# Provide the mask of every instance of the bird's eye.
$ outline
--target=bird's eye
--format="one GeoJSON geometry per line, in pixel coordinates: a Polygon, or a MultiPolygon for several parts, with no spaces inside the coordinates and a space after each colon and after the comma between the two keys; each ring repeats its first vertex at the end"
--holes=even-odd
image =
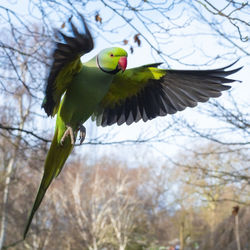
{"type": "Polygon", "coordinates": [[[114,53],[113,55],[111,52],[110,57],[114,57],[114,53]]]}

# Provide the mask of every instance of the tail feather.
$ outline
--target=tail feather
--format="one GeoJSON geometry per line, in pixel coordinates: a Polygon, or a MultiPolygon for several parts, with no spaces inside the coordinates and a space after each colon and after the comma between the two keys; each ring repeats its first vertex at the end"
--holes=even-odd
{"type": "Polygon", "coordinates": [[[66,138],[62,147],[58,141],[58,129],[56,129],[53,140],[48,153],[46,159],[44,167],[44,172],[42,180],[34,203],[23,235],[23,239],[25,239],[29,229],[31,223],[35,213],[39,207],[47,190],[50,185],[52,181],[60,172],[63,167],[64,164],[67,159],[73,148],[73,146],[70,141],[70,138],[66,138]]]}

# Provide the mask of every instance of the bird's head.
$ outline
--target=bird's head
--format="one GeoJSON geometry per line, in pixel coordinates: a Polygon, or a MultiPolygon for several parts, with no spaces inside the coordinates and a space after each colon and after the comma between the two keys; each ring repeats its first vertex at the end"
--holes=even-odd
{"type": "Polygon", "coordinates": [[[124,49],[117,47],[111,47],[113,48],[108,48],[101,51],[97,56],[97,64],[100,69],[106,73],[115,74],[121,70],[124,72],[127,66],[127,53],[124,49]]]}

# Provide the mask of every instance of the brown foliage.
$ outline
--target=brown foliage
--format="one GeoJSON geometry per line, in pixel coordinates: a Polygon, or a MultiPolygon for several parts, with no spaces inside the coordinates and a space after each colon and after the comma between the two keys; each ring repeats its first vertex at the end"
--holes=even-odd
{"type": "MultiPolygon", "coordinates": [[[[230,216],[229,216],[218,225],[214,232],[212,232],[214,235],[214,240],[212,243],[209,239],[211,238],[211,234],[210,232],[207,236],[206,234],[202,240],[201,249],[208,250],[212,249],[215,250],[219,250],[224,249],[229,250],[233,250],[237,249],[236,241],[235,236],[235,223],[234,216],[232,215],[230,216]]],[[[240,235],[240,239],[242,247],[241,249],[244,250],[248,250],[250,245],[250,209],[249,207],[245,207],[239,211],[239,219],[240,235]]]]}

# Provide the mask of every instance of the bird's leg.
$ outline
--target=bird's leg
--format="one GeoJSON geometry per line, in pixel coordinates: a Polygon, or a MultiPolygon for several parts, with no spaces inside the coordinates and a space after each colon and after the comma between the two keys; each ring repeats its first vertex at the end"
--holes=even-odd
{"type": "Polygon", "coordinates": [[[82,125],[80,125],[79,127],[80,135],[80,139],[79,137],[80,142],[80,146],[82,144],[85,139],[86,135],[86,128],[82,125]]]}
{"type": "Polygon", "coordinates": [[[63,145],[63,143],[66,137],[69,135],[71,140],[71,144],[74,145],[75,141],[75,139],[72,127],[68,126],[66,126],[67,128],[63,136],[60,141],[60,144],[63,145]]]}

